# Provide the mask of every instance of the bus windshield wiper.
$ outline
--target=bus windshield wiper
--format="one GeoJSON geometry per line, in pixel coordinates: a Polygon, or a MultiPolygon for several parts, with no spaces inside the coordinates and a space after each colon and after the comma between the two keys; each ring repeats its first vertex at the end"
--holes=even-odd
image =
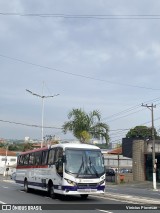
{"type": "Polygon", "coordinates": [[[90,155],[89,157],[89,162],[91,167],[95,173],[98,178],[99,176],[99,175],[96,169],[91,160],[90,155]]]}
{"type": "Polygon", "coordinates": [[[82,157],[82,162],[77,174],[77,178],[79,176],[82,169],[83,166],[84,168],[84,164],[83,155],[82,157]]]}

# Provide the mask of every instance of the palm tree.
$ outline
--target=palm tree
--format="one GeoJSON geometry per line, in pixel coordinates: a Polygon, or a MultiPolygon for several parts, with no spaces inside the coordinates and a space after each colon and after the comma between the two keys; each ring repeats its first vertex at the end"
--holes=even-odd
{"type": "Polygon", "coordinates": [[[107,124],[101,122],[101,115],[99,111],[97,110],[95,110],[89,113],[90,114],[85,113],[82,109],[71,109],[73,110],[69,112],[68,117],[68,118],[70,121],[64,123],[64,124],[62,127],[64,133],[68,133],[66,132],[68,131],[72,132],[74,136],[80,140],[80,142],[85,143],[91,139],[91,137],[99,139],[104,138],[106,142],[107,145],[109,140],[108,131],[109,129],[107,124]]]}

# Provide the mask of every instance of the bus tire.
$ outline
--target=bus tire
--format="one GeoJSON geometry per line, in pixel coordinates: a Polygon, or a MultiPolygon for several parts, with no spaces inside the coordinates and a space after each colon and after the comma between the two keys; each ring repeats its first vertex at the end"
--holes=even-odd
{"type": "Polygon", "coordinates": [[[27,178],[24,182],[24,188],[25,192],[29,193],[27,192],[29,192],[28,183],[27,178]]]}
{"type": "Polygon", "coordinates": [[[88,198],[88,194],[81,194],[81,199],[86,200],[88,198]]]}
{"type": "Polygon", "coordinates": [[[52,199],[56,199],[57,197],[56,193],[54,191],[54,187],[55,186],[51,185],[49,187],[49,195],[52,199]]]}

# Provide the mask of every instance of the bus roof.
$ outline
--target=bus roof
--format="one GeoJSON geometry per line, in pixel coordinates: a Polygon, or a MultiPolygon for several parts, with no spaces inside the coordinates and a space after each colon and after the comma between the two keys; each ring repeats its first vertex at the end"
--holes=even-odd
{"type": "Polygon", "coordinates": [[[83,144],[71,143],[62,143],[64,144],[60,144],[52,145],[51,148],[56,147],[61,147],[65,149],[66,148],[74,148],[89,149],[100,149],[100,148],[94,145],[87,144],[83,144]]]}
{"type": "Polygon", "coordinates": [[[86,144],[79,144],[75,143],[77,144],[71,143],[64,143],[60,144],[56,144],[49,147],[45,147],[31,150],[24,152],[20,153],[20,155],[28,154],[31,153],[35,152],[48,150],[48,149],[56,147],[60,147],[64,149],[67,148],[74,148],[87,149],[91,149],[100,150],[100,148],[94,145],[86,144]]]}
{"type": "Polygon", "coordinates": [[[48,149],[48,147],[42,147],[44,148],[32,149],[34,150],[29,150],[25,152],[20,153],[20,155],[27,154],[34,152],[43,151],[48,149]]]}

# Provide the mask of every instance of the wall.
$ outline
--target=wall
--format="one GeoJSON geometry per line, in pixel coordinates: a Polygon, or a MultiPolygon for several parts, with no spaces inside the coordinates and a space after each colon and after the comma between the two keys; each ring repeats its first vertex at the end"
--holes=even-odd
{"type": "MultiPolygon", "coordinates": [[[[15,156],[7,156],[6,167],[10,168],[9,169],[9,170],[6,174],[10,175],[12,173],[15,171],[15,167],[17,163],[17,157],[15,156]]],[[[0,156],[0,174],[3,174],[4,172],[5,166],[5,162],[6,156],[0,156]]]]}
{"type": "Polygon", "coordinates": [[[142,140],[134,140],[133,142],[132,149],[133,165],[133,180],[136,181],[145,181],[145,163],[144,146],[144,141],[142,140]]]}
{"type": "Polygon", "coordinates": [[[115,182],[118,184],[122,183],[126,183],[133,182],[133,173],[119,173],[118,175],[118,172],[115,176],[115,182]]]}

